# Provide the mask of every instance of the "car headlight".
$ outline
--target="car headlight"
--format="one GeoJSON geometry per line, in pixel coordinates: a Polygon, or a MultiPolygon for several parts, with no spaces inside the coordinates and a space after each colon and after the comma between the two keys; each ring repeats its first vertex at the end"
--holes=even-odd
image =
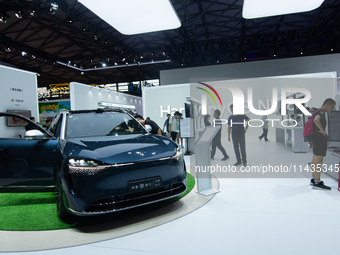
{"type": "Polygon", "coordinates": [[[93,175],[103,171],[111,167],[111,165],[100,165],[100,163],[93,160],[81,159],[70,159],[68,160],[69,172],[71,174],[78,174],[93,175]]]}
{"type": "Polygon", "coordinates": [[[103,164],[103,163],[92,160],[84,159],[69,159],[68,162],[69,172],[70,174],[89,175],[94,175],[104,171],[108,169],[113,168],[130,165],[134,165],[132,163],[112,164],[108,165],[109,164],[103,164]]]}
{"type": "Polygon", "coordinates": [[[95,167],[99,165],[99,164],[92,160],[80,159],[69,159],[69,161],[68,161],[70,166],[87,167],[95,167]]]}
{"type": "Polygon", "coordinates": [[[181,148],[179,146],[176,150],[175,154],[170,158],[177,160],[178,161],[182,159],[183,159],[183,152],[181,148]]]}

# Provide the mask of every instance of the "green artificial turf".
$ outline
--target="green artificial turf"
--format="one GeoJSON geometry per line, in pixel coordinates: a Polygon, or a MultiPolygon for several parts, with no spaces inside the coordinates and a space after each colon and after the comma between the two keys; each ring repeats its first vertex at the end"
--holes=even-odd
{"type": "Polygon", "coordinates": [[[89,217],[78,217],[76,222],[72,224],[67,224],[63,222],[58,218],[56,209],[55,196],[53,192],[35,193],[0,193],[0,230],[22,231],[43,230],[64,229],[66,228],[79,227],[98,224],[110,221],[116,221],[139,214],[143,214],[174,202],[188,194],[193,188],[195,184],[195,179],[189,174],[187,174],[187,191],[181,196],[168,200],[153,204],[120,212],[98,216],[90,216],[92,220],[83,220],[89,217]]]}

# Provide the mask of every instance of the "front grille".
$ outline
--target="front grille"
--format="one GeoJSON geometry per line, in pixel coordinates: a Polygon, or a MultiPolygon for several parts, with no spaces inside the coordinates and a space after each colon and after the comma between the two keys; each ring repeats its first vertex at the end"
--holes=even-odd
{"type": "Polygon", "coordinates": [[[82,212],[86,213],[92,213],[96,214],[101,213],[105,213],[123,210],[163,200],[180,195],[182,193],[186,190],[186,186],[182,183],[171,185],[167,187],[163,187],[131,194],[128,194],[120,196],[116,196],[98,200],[93,203],[82,212]]]}

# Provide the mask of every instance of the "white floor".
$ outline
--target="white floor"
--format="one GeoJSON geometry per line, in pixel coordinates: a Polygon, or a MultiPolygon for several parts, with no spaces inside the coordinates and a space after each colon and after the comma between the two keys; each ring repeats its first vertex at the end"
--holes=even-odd
{"type": "MultiPolygon", "coordinates": [[[[157,254],[233,254],[240,255],[259,254],[263,255],[292,254],[339,254],[340,249],[338,231],[340,227],[340,194],[337,190],[337,181],[323,174],[324,183],[332,187],[332,191],[324,191],[314,190],[309,186],[310,176],[299,178],[248,178],[219,178],[220,186],[220,192],[210,202],[192,213],[171,222],[137,233],[106,241],[69,248],[19,253],[12,252],[3,254],[35,254],[42,255],[77,254],[88,255],[99,254],[103,255],[110,254],[128,255],[157,254]]],[[[277,145],[273,141],[269,143],[260,142],[256,139],[247,139],[248,165],[261,164],[265,159],[271,162],[282,163],[307,164],[312,156],[311,152],[295,154],[277,145]]],[[[225,148],[230,156],[230,163],[236,162],[231,143],[224,141],[225,148]]],[[[214,163],[223,157],[218,150],[214,163]]]]}

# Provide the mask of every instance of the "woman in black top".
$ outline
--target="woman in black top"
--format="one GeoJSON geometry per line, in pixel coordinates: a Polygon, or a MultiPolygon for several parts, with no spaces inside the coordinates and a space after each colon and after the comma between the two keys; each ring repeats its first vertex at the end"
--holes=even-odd
{"type": "Polygon", "coordinates": [[[211,126],[211,123],[209,121],[211,116],[208,114],[204,116],[204,123],[206,127],[209,126],[211,126]]]}

